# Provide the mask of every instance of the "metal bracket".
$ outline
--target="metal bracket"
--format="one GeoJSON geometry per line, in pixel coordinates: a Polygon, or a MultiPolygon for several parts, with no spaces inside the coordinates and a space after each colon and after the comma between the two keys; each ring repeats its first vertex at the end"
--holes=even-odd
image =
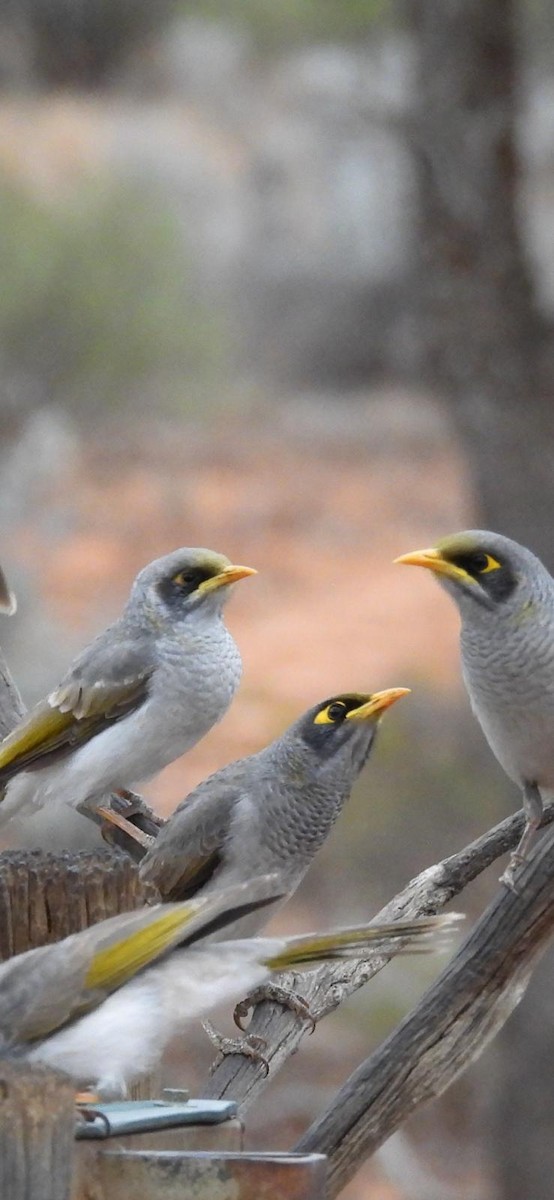
{"type": "Polygon", "coordinates": [[[154,1131],[160,1129],[195,1124],[218,1124],[237,1116],[237,1103],[233,1101],[194,1099],[184,1101],[168,1101],[161,1099],[148,1101],[126,1101],[102,1104],[87,1104],[79,1107],[75,1135],[77,1139],[105,1139],[134,1133],[154,1131]]]}

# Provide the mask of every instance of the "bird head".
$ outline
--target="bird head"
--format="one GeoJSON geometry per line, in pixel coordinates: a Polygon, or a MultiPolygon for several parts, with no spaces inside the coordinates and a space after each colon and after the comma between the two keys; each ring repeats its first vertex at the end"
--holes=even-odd
{"type": "Polygon", "coordinates": [[[219,612],[228,598],[230,586],[239,580],[258,573],[252,568],[234,564],[225,556],[204,548],[182,548],[153,562],[139,572],[132,591],[132,599],[137,598],[157,610],[161,608],[174,620],[183,619],[194,611],[219,612]]]}
{"type": "Polygon", "coordinates": [[[433,547],[405,554],[396,559],[396,563],[423,567],[432,571],[440,582],[455,600],[463,616],[485,609],[497,612],[506,605],[516,605],[518,609],[533,602],[539,581],[548,581],[550,577],[541,563],[529,550],[508,538],[492,532],[469,530],[449,536],[441,540],[433,547]]]}
{"type": "Polygon", "coordinates": [[[315,757],[318,770],[333,771],[337,770],[345,781],[353,782],[365,763],[372,747],[381,718],[387,709],[403,696],[409,693],[410,689],[398,687],[370,694],[351,693],[334,696],[313,707],[296,723],[295,732],[303,744],[315,757]]]}

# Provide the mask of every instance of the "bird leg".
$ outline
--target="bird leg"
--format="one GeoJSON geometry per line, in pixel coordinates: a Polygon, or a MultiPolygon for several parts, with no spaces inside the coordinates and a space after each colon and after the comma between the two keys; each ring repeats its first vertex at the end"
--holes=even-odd
{"type": "Polygon", "coordinates": [[[314,1033],[316,1022],[305,999],[297,993],[292,990],[270,982],[254,990],[243,1000],[236,1005],[233,1016],[236,1025],[244,1032],[243,1021],[256,1004],[265,1001],[277,1003],[288,1009],[300,1018],[310,1023],[311,1027],[309,1032],[314,1033]]]}
{"type": "Polygon", "coordinates": [[[108,805],[103,805],[96,809],[96,815],[100,817],[102,837],[111,844],[114,843],[127,851],[138,862],[154,842],[160,828],[166,823],[152,811],[140,795],[123,788],[117,790],[111,794],[108,805]]]}
{"type": "Polygon", "coordinates": [[[529,849],[542,822],[543,814],[543,805],[540,791],[536,783],[526,783],[523,792],[523,807],[526,821],[523,833],[517,847],[512,853],[507,868],[499,879],[514,892],[518,892],[514,882],[514,875],[517,868],[526,862],[529,849]]]}
{"type": "Polygon", "coordinates": [[[227,1055],[240,1054],[263,1066],[266,1077],[269,1073],[269,1063],[261,1052],[266,1046],[266,1040],[256,1035],[247,1034],[241,1038],[233,1038],[222,1035],[217,1031],[209,1020],[203,1020],[203,1027],[213,1045],[218,1053],[218,1057],[212,1065],[210,1073],[214,1071],[216,1067],[227,1055]]]}
{"type": "Polygon", "coordinates": [[[154,844],[155,838],[141,830],[125,817],[107,806],[99,806],[96,811],[102,820],[101,827],[101,833],[105,840],[111,843],[114,839],[113,834],[114,828],[123,833],[125,838],[147,850],[154,844]]]}
{"type": "Polygon", "coordinates": [[[166,820],[154,812],[141,795],[125,788],[120,788],[112,792],[110,798],[110,808],[114,811],[123,816],[137,827],[155,838],[162,827],[166,824],[166,820]]]}

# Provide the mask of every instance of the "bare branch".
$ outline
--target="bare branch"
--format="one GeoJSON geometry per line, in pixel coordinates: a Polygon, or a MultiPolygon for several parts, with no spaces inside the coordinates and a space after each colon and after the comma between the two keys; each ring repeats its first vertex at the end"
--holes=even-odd
{"type": "MultiPolygon", "coordinates": [[[[376,919],[389,921],[397,917],[425,916],[438,912],[488,866],[518,842],[525,821],[520,812],[509,817],[459,852],[422,872],[378,914],[376,919]]],[[[322,967],[313,972],[284,977],[279,981],[294,988],[305,998],[316,1021],[335,1009],[345,998],[364,984],[387,964],[389,957],[381,955],[364,962],[357,961],[322,967]]],[[[279,1004],[265,1001],[255,1007],[248,1031],[265,1040],[264,1055],[270,1065],[270,1080],[296,1049],[310,1024],[279,1004]]],[[[266,1084],[264,1065],[238,1054],[227,1057],[212,1068],[212,1074],[203,1089],[205,1096],[236,1099],[243,1114],[266,1084]]],[[[554,802],[546,806],[543,824],[550,824],[554,819],[554,802]]]]}
{"type": "Polygon", "coordinates": [[[1,650],[0,651],[0,739],[6,737],[25,713],[26,709],[24,703],[1,650]]]}
{"type": "Polygon", "coordinates": [[[523,994],[533,967],[554,929],[554,829],[540,841],[529,863],[517,875],[518,894],[502,887],[457,954],[414,1009],[376,1051],[353,1074],[325,1112],[303,1136],[294,1150],[301,1153],[324,1151],[329,1157],[328,1200],[336,1196],[362,1163],[418,1105],[442,1093],[460,1071],[466,1068],[503,1024],[523,994]]]}

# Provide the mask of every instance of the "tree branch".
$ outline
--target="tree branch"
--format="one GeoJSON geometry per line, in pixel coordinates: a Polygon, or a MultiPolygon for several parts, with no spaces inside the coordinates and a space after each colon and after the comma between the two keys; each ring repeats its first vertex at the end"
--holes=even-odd
{"type": "Polygon", "coordinates": [[[27,710],[1,650],[0,651],[0,740],[9,734],[27,710]]]}
{"type": "MultiPolygon", "coordinates": [[[[497,858],[517,845],[524,825],[523,812],[509,817],[459,852],[422,872],[378,914],[378,920],[430,915],[439,911],[497,858]]],[[[326,965],[312,972],[281,977],[280,982],[296,990],[305,998],[316,1021],[335,1009],[345,998],[364,984],[387,964],[391,957],[380,954],[370,960],[345,962],[333,966],[326,965]]],[[[297,1048],[302,1037],[309,1027],[309,1023],[279,1004],[265,1001],[255,1007],[248,1031],[265,1040],[264,1056],[270,1064],[270,1079],[297,1048]]],[[[207,1097],[235,1099],[239,1103],[241,1115],[258,1096],[267,1081],[264,1066],[238,1053],[215,1063],[203,1091],[207,1097]]],[[[543,825],[550,824],[554,819],[554,803],[545,806],[543,825]]]]}
{"type": "Polygon", "coordinates": [[[454,958],[416,1006],[382,1045],[355,1071],[328,1108],[300,1140],[294,1150],[301,1153],[324,1151],[329,1157],[328,1200],[335,1198],[358,1168],[418,1105],[441,1093],[480,1052],[506,1020],[524,992],[533,967],[554,929],[554,829],[540,841],[528,864],[517,875],[518,894],[502,887],[454,958]]]}

